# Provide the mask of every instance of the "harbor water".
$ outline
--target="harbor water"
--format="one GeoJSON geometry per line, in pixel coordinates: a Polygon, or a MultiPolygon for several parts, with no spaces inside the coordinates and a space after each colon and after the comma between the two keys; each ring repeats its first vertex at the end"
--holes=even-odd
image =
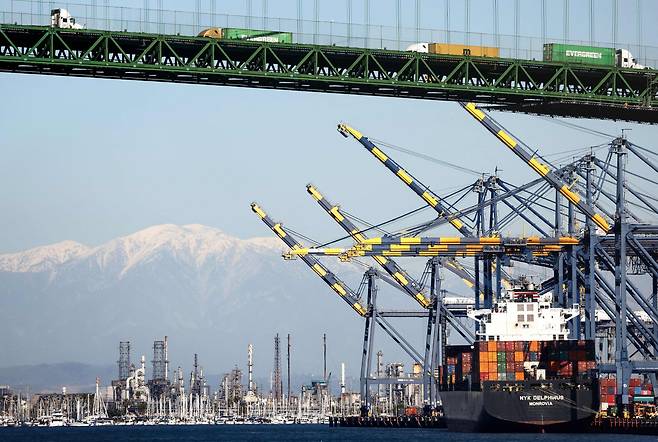
{"type": "MultiPolygon", "coordinates": [[[[452,433],[445,430],[427,429],[382,428],[334,428],[323,425],[200,425],[196,426],[118,426],[108,427],[6,428],[0,429],[0,439],[4,442],[25,441],[70,442],[83,441],[106,442],[127,441],[140,442],[153,441],[157,442],[182,441],[204,442],[208,441],[266,441],[270,442],[299,441],[345,442],[353,440],[363,442],[380,441],[440,440],[444,442],[488,441],[521,442],[561,442],[567,439],[571,442],[619,441],[620,435],[582,434],[483,434],[452,433]]],[[[625,442],[656,440],[654,436],[636,436],[628,435],[624,437],[625,442]]]]}

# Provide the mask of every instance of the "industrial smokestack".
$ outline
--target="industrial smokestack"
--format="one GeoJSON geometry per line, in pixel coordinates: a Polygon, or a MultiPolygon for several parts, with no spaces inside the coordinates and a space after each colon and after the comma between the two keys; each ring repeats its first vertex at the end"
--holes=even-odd
{"type": "Polygon", "coordinates": [[[168,352],[168,338],[166,335],[164,338],[164,355],[165,371],[164,376],[165,374],[165,380],[168,380],[169,365],[168,352]]]}
{"type": "Polygon", "coordinates": [[[327,374],[326,355],[326,334],[327,333],[323,334],[323,378],[324,382],[327,382],[327,374]]]}
{"type": "Polygon", "coordinates": [[[343,394],[346,392],[345,381],[345,364],[343,361],[341,364],[341,373],[340,384],[341,394],[343,394]]]}
{"type": "Polygon", "coordinates": [[[283,391],[283,383],[281,374],[280,347],[280,340],[278,332],[275,337],[274,343],[275,345],[273,382],[273,396],[278,405],[282,399],[283,391]]]}
{"type": "Polygon", "coordinates": [[[253,384],[253,345],[249,343],[248,348],[248,391],[251,393],[255,392],[254,391],[253,384]]]}
{"type": "Polygon", "coordinates": [[[290,366],[291,348],[291,337],[289,333],[287,336],[287,405],[288,405],[287,409],[289,409],[291,404],[290,400],[291,392],[290,366]]]}
{"type": "Polygon", "coordinates": [[[125,381],[130,375],[130,365],[131,367],[130,358],[130,341],[121,341],[119,345],[119,358],[118,362],[119,374],[119,380],[125,381]]]}

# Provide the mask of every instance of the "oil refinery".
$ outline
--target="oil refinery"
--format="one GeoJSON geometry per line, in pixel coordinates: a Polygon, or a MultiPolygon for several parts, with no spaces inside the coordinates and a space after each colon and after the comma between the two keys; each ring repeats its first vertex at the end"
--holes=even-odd
{"type": "MultiPolygon", "coordinates": [[[[144,354],[134,361],[130,341],[121,341],[118,347],[117,378],[104,385],[96,377],[96,391],[87,393],[71,393],[63,386],[61,393],[28,394],[14,391],[8,386],[0,386],[0,427],[31,426],[64,426],[225,424],[263,423],[272,424],[328,423],[329,416],[357,414],[361,405],[358,393],[349,392],[346,386],[345,363],[341,364],[340,378],[334,380],[334,391],[330,388],[332,373],[327,371],[326,356],[326,335],[322,338],[323,354],[323,376],[300,385],[292,385],[290,361],[292,346],[289,334],[285,354],[278,333],[274,339],[274,358],[269,385],[258,385],[254,377],[254,346],[250,344],[245,354],[246,370],[237,366],[212,382],[217,386],[213,389],[196,353],[193,358],[192,369],[188,372],[179,367],[172,369],[169,365],[168,337],[153,342],[153,356],[149,362],[144,354]],[[285,357],[285,372],[281,364],[285,357]]],[[[381,395],[381,400],[389,411],[417,400],[417,388],[401,393],[397,391],[381,395]]],[[[386,366],[388,371],[395,369],[398,374],[403,375],[402,363],[386,366]]]]}

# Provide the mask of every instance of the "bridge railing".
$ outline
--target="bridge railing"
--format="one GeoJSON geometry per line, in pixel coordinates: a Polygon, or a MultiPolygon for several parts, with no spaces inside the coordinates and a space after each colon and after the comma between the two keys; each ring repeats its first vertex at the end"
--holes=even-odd
{"type": "MultiPolygon", "coordinates": [[[[298,43],[398,50],[405,50],[409,45],[419,42],[433,42],[456,43],[484,46],[499,47],[500,57],[534,60],[542,60],[544,42],[565,43],[563,39],[551,38],[545,41],[537,37],[430,29],[360,24],[329,21],[299,20],[287,18],[204,13],[189,11],[167,10],[95,5],[86,3],[18,0],[0,0],[0,22],[27,25],[50,25],[50,8],[55,6],[68,9],[78,22],[89,29],[153,33],[192,36],[209,27],[231,27],[273,30],[292,33],[294,42],[298,43]]],[[[617,43],[616,47],[629,49],[641,64],[658,68],[658,47],[642,45],[617,43]]],[[[568,40],[570,44],[590,45],[590,41],[568,40]]],[[[594,46],[615,47],[612,43],[598,42],[594,46]]]]}

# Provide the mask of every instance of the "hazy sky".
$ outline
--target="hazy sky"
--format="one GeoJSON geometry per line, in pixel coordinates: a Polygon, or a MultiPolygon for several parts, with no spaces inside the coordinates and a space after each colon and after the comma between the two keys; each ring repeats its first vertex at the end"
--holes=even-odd
{"type": "MultiPolygon", "coordinates": [[[[0,74],[0,153],[0,232],[0,254],[70,239],[93,245],[157,224],[205,224],[243,238],[272,234],[249,209],[255,199],[276,219],[322,242],[344,235],[307,194],[304,186],[311,181],[331,201],[341,203],[343,209],[371,222],[380,222],[421,206],[421,202],[353,139],[345,139],[336,132],[336,123],[347,122],[369,136],[489,174],[498,167],[503,178],[516,183],[536,178],[534,173],[454,103],[237,88],[9,74],[0,74]]],[[[545,155],[600,144],[607,139],[570,129],[542,117],[496,113],[495,118],[545,155]]],[[[439,194],[472,183],[477,177],[393,151],[391,156],[439,194]]],[[[576,123],[615,135],[630,127],[630,140],[656,150],[658,127],[628,123],[580,120],[576,123]]],[[[658,36],[654,28],[658,13],[657,2],[643,0],[644,43],[658,46],[658,36]]],[[[491,33],[490,0],[473,0],[472,30],[491,33]]],[[[443,1],[434,2],[422,1],[422,27],[444,28],[443,1]]],[[[575,38],[587,38],[586,12],[589,2],[572,0],[571,30],[575,38]]],[[[596,36],[609,42],[610,0],[597,0],[596,36]]],[[[522,35],[537,35],[537,1],[523,0],[524,19],[520,21],[522,35]]],[[[394,1],[372,1],[372,23],[393,24],[394,1]]],[[[633,9],[623,9],[620,40],[636,43],[633,9]]],[[[551,0],[549,34],[562,37],[562,2],[551,0]]],[[[269,1],[270,16],[295,17],[295,0],[269,1]]],[[[320,19],[345,21],[345,7],[331,9],[329,1],[321,0],[320,19]]],[[[513,32],[509,10],[512,0],[501,0],[501,33],[513,32]]],[[[223,13],[244,14],[245,0],[217,1],[223,13]]],[[[463,28],[462,2],[452,0],[454,30],[463,28]]],[[[413,22],[412,1],[404,0],[404,22],[409,27],[413,22]]],[[[354,22],[362,21],[363,2],[354,0],[354,22]]],[[[165,2],[165,6],[191,10],[195,2],[165,2]]],[[[258,359],[270,361],[270,348],[258,347],[258,359]]],[[[313,2],[305,0],[305,17],[311,18],[313,2]]],[[[331,343],[329,352],[343,353],[343,348],[331,343]]],[[[260,13],[261,1],[253,0],[254,14],[260,13]]],[[[13,2],[0,0],[1,11],[13,2]]],[[[126,1],[121,4],[143,5],[141,1],[126,1]]],[[[149,352],[147,344],[140,344],[141,352],[149,352]]],[[[145,342],[153,337],[130,337],[145,342]]]]}
{"type": "MultiPolygon", "coordinates": [[[[418,200],[353,140],[343,139],[335,130],[337,122],[346,121],[365,134],[477,170],[491,172],[498,165],[504,178],[516,182],[534,177],[529,170],[454,103],[265,90],[7,74],[0,74],[3,104],[0,108],[2,159],[0,174],[0,222],[0,253],[71,239],[94,245],[157,223],[202,223],[241,237],[264,236],[270,233],[250,211],[249,203],[257,199],[274,217],[323,242],[343,234],[305,193],[305,185],[312,181],[332,201],[342,203],[345,209],[370,221],[380,221],[420,206],[418,200]]],[[[495,114],[512,132],[548,153],[600,144],[606,140],[574,131],[537,117],[511,114],[495,114]]],[[[471,183],[475,177],[395,152],[395,158],[437,191],[471,183]]],[[[644,125],[582,120],[578,123],[613,134],[631,127],[630,137],[640,145],[654,147],[658,128],[644,125]]],[[[472,29],[490,31],[490,19],[480,12],[491,1],[473,1],[472,29]]],[[[441,28],[444,22],[439,6],[422,3],[423,25],[441,28]]],[[[269,2],[270,16],[295,16],[293,1],[269,2]]],[[[392,23],[394,1],[387,7],[373,8],[373,22],[392,23]]],[[[329,10],[328,2],[321,2],[321,18],[341,20],[345,10],[329,10]]],[[[244,1],[218,2],[226,13],[243,13],[244,1]]],[[[658,17],[655,3],[643,2],[645,17],[658,17]]],[[[354,0],[355,21],[360,19],[362,3],[354,0]]],[[[193,9],[193,2],[175,2],[179,9],[193,9]]],[[[595,2],[604,12],[612,2],[602,0],[595,2]]],[[[590,3],[573,1],[574,12],[590,3]]],[[[461,2],[450,3],[458,15],[461,2]]],[[[254,12],[260,11],[260,2],[253,0],[254,12]]],[[[309,1],[305,10],[308,17],[313,3],[309,1]]],[[[404,19],[411,25],[413,13],[404,19]]],[[[455,28],[463,24],[455,17],[455,28]]]]}

